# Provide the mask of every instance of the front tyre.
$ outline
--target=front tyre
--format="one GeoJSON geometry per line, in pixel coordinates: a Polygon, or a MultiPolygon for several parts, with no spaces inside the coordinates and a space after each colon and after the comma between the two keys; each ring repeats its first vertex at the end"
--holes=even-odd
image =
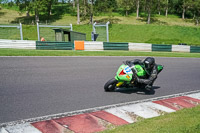
{"type": "Polygon", "coordinates": [[[104,86],[104,90],[107,92],[110,92],[115,90],[116,86],[116,84],[119,82],[114,78],[110,79],[104,86]]]}

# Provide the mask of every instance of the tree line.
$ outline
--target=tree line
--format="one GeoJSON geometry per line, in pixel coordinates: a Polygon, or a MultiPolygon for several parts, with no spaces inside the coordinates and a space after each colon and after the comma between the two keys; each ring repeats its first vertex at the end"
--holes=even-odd
{"type": "Polygon", "coordinates": [[[151,24],[151,19],[154,15],[158,14],[159,15],[164,15],[168,18],[168,14],[173,14],[178,15],[183,19],[187,18],[195,20],[195,22],[198,26],[200,18],[200,0],[16,0],[12,1],[8,0],[0,0],[1,5],[6,3],[11,6],[14,4],[18,7],[20,11],[26,11],[27,17],[29,16],[30,12],[34,14],[35,15],[35,19],[38,23],[39,19],[39,16],[43,13],[47,15],[49,17],[51,16],[53,7],[59,4],[64,4],[70,6],[71,10],[70,11],[65,13],[73,12],[76,13],[77,17],[77,24],[80,24],[81,20],[81,18],[84,19],[89,19],[91,24],[92,22],[93,24],[93,17],[94,15],[105,14],[111,14],[114,12],[116,12],[122,15],[127,16],[128,16],[133,13],[136,13],[136,17],[138,20],[141,16],[141,14],[145,14],[147,19],[147,24],[151,24]]]}

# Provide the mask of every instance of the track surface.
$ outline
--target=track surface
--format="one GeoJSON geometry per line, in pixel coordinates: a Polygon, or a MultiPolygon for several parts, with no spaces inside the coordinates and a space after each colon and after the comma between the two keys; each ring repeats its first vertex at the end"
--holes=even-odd
{"type": "Polygon", "coordinates": [[[200,59],[194,58],[156,58],[156,63],[164,65],[164,70],[159,74],[154,86],[155,90],[155,94],[151,95],[142,95],[136,94],[134,90],[124,90],[120,92],[104,92],[103,85],[111,78],[113,78],[118,68],[124,60],[135,59],[137,58],[144,59],[144,57],[0,57],[0,123],[2,123],[24,119],[72,111],[83,109],[114,104],[145,99],[162,96],[179,93],[191,91],[199,89],[200,75],[200,59]]]}

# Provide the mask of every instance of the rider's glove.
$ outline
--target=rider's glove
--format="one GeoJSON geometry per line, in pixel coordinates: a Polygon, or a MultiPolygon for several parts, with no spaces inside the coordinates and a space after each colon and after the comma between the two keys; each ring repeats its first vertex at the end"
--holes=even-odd
{"type": "Polygon", "coordinates": [[[135,70],[133,69],[132,68],[133,74],[133,79],[137,82],[139,82],[140,79],[138,77],[135,70]]]}
{"type": "Polygon", "coordinates": [[[140,78],[139,80],[138,76],[136,76],[135,79],[139,84],[140,82],[140,78]]]}
{"type": "Polygon", "coordinates": [[[140,81],[140,80],[136,73],[134,73],[134,75],[135,81],[139,83],[140,81]]]}

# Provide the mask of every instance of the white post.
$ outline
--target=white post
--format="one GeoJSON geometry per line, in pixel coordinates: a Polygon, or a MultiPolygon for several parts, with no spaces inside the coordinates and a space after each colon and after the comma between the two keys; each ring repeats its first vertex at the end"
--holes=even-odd
{"type": "Polygon", "coordinates": [[[107,37],[107,42],[109,42],[109,30],[108,26],[110,22],[109,21],[106,23],[106,27],[107,37]]]}
{"type": "Polygon", "coordinates": [[[23,40],[23,33],[22,28],[22,24],[20,22],[20,32],[21,40],[23,40]]]}
{"type": "Polygon", "coordinates": [[[37,21],[37,29],[38,37],[38,41],[40,41],[40,37],[39,28],[39,23],[37,21]]]}
{"type": "Polygon", "coordinates": [[[72,24],[70,24],[70,28],[72,29],[69,30],[73,31],[72,24]]]}
{"type": "Polygon", "coordinates": [[[96,21],[93,25],[93,33],[96,34],[96,28],[95,30],[96,21]]]}

